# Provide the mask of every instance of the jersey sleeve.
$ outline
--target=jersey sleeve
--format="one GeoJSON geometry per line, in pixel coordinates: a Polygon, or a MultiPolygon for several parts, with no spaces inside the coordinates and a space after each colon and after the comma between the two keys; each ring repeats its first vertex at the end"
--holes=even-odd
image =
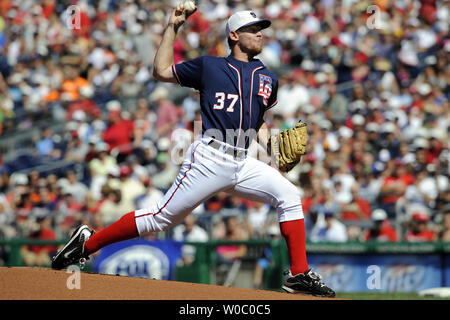
{"type": "Polygon", "coordinates": [[[277,95],[278,89],[278,80],[275,76],[273,79],[272,91],[267,104],[266,110],[270,109],[277,105],[278,101],[277,95]]]}
{"type": "Polygon", "coordinates": [[[181,86],[190,87],[196,89],[200,91],[203,68],[204,57],[200,57],[195,59],[177,64],[172,65],[172,71],[177,81],[181,86]]]}

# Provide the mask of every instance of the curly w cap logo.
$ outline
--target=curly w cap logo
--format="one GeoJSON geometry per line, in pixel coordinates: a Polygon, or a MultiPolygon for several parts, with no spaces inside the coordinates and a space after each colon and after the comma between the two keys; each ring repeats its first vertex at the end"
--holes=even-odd
{"type": "Polygon", "coordinates": [[[263,97],[263,102],[265,106],[267,106],[268,100],[271,94],[272,90],[272,78],[268,76],[261,74],[259,74],[259,90],[258,95],[263,97]]]}
{"type": "Polygon", "coordinates": [[[257,17],[255,13],[254,12],[250,12],[250,15],[255,18],[257,17]]]}

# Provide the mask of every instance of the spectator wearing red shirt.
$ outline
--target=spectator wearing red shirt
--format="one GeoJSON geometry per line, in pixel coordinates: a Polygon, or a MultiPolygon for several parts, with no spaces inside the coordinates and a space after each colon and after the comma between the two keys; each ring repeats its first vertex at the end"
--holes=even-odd
{"type": "Polygon", "coordinates": [[[111,110],[108,118],[109,124],[108,128],[104,131],[103,136],[103,141],[109,145],[109,152],[114,151],[118,152],[117,158],[118,162],[122,162],[132,151],[132,141],[134,129],[134,124],[132,120],[122,118],[120,110],[111,110]]]}
{"type": "Polygon", "coordinates": [[[79,91],[80,94],[79,99],[72,102],[68,104],[66,116],[66,121],[71,121],[73,113],[79,110],[83,111],[87,116],[91,116],[92,118],[96,118],[102,112],[98,106],[91,98],[94,94],[94,90],[92,86],[86,85],[88,86],[81,87],[79,91]]]}
{"type": "Polygon", "coordinates": [[[401,160],[389,160],[387,168],[387,174],[384,180],[380,190],[380,194],[379,194],[382,207],[387,213],[389,218],[394,218],[396,213],[395,212],[395,206],[398,199],[404,195],[406,190],[407,186],[412,184],[414,181],[414,176],[408,173],[404,165],[401,160]]]}
{"type": "Polygon", "coordinates": [[[419,13],[422,18],[429,24],[432,25],[436,20],[436,15],[437,9],[436,4],[436,0],[420,0],[420,6],[419,13]]]}
{"type": "Polygon", "coordinates": [[[442,142],[438,140],[436,136],[431,136],[429,140],[429,148],[425,150],[426,160],[427,164],[432,164],[436,162],[436,161],[439,157],[441,153],[444,148],[442,142]]]}
{"type": "Polygon", "coordinates": [[[366,199],[362,198],[358,195],[359,189],[359,184],[354,184],[351,188],[351,192],[352,198],[349,203],[342,205],[340,219],[342,221],[368,220],[371,218],[371,205],[366,199]]]}
{"type": "MultiPolygon", "coordinates": [[[[22,247],[22,258],[24,262],[27,266],[50,266],[51,262],[50,256],[57,252],[57,247],[53,245],[31,245],[22,247]]],[[[54,231],[51,228],[51,220],[49,216],[39,216],[36,221],[39,225],[38,230],[30,235],[29,238],[35,240],[55,240],[56,238],[54,231]]]]}
{"type": "Polygon", "coordinates": [[[155,125],[157,133],[159,137],[164,137],[162,136],[170,137],[172,131],[175,127],[178,122],[179,118],[176,106],[168,98],[169,93],[167,89],[163,87],[157,87],[150,96],[150,101],[157,104],[157,120],[155,125]]]}
{"type": "Polygon", "coordinates": [[[372,212],[371,217],[374,224],[372,228],[365,231],[362,236],[362,240],[365,241],[394,242],[398,242],[398,237],[396,231],[391,225],[387,217],[387,213],[382,209],[376,209],[372,212]]]}
{"type": "MultiPolygon", "coordinates": [[[[321,195],[319,193],[312,189],[310,185],[304,184],[300,184],[305,187],[305,194],[302,199],[302,208],[304,213],[306,217],[308,217],[310,213],[310,208],[319,203],[322,199],[321,195]]],[[[301,182],[300,183],[304,180],[303,179],[299,181],[301,182]]]]}
{"type": "Polygon", "coordinates": [[[405,235],[405,241],[410,242],[428,242],[436,240],[436,233],[428,228],[429,217],[427,213],[421,212],[417,212],[412,214],[411,225],[410,229],[405,235]]]}

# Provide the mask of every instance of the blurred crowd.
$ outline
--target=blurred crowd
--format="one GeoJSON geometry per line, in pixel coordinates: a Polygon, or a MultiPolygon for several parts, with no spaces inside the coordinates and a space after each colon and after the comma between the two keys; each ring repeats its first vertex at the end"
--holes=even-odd
{"type": "MultiPolygon", "coordinates": [[[[265,114],[269,128],[289,128],[302,118],[309,124],[308,153],[297,167],[286,175],[301,191],[309,241],[450,241],[450,165],[449,140],[450,118],[449,90],[450,78],[450,1],[438,0],[361,1],[263,0],[244,1],[198,0],[199,9],[181,29],[175,43],[174,56],[177,63],[204,55],[225,56],[229,54],[225,37],[225,21],[236,10],[249,9],[272,20],[272,26],[264,31],[266,44],[259,58],[279,76],[278,105],[265,114]]],[[[151,76],[153,58],[172,8],[178,1],[120,0],[1,0],[0,9],[0,238],[34,237],[48,239],[67,237],[74,225],[83,222],[98,230],[117,220],[121,215],[158,201],[174,180],[180,167],[173,144],[192,141],[199,118],[199,97],[196,91],[170,84],[157,83],[151,76]],[[33,135],[19,147],[1,143],[39,127],[39,135],[33,135]]],[[[243,238],[273,236],[273,207],[219,193],[195,210],[194,215],[210,237],[225,238],[224,226],[200,223],[209,212],[238,211],[236,224],[242,229],[243,238]]]]}

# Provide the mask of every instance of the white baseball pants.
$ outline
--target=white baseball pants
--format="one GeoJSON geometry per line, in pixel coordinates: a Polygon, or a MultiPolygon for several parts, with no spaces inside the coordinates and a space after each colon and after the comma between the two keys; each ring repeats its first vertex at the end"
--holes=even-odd
{"type": "Polygon", "coordinates": [[[155,232],[167,230],[180,222],[193,210],[200,204],[220,191],[224,191],[239,197],[270,204],[277,209],[279,223],[280,222],[302,219],[303,215],[300,193],[295,186],[274,168],[252,157],[238,159],[208,145],[212,138],[201,138],[192,143],[187,151],[176,180],[160,201],[152,206],[135,211],[135,220],[139,234],[144,235],[150,232],[155,232]]]}

